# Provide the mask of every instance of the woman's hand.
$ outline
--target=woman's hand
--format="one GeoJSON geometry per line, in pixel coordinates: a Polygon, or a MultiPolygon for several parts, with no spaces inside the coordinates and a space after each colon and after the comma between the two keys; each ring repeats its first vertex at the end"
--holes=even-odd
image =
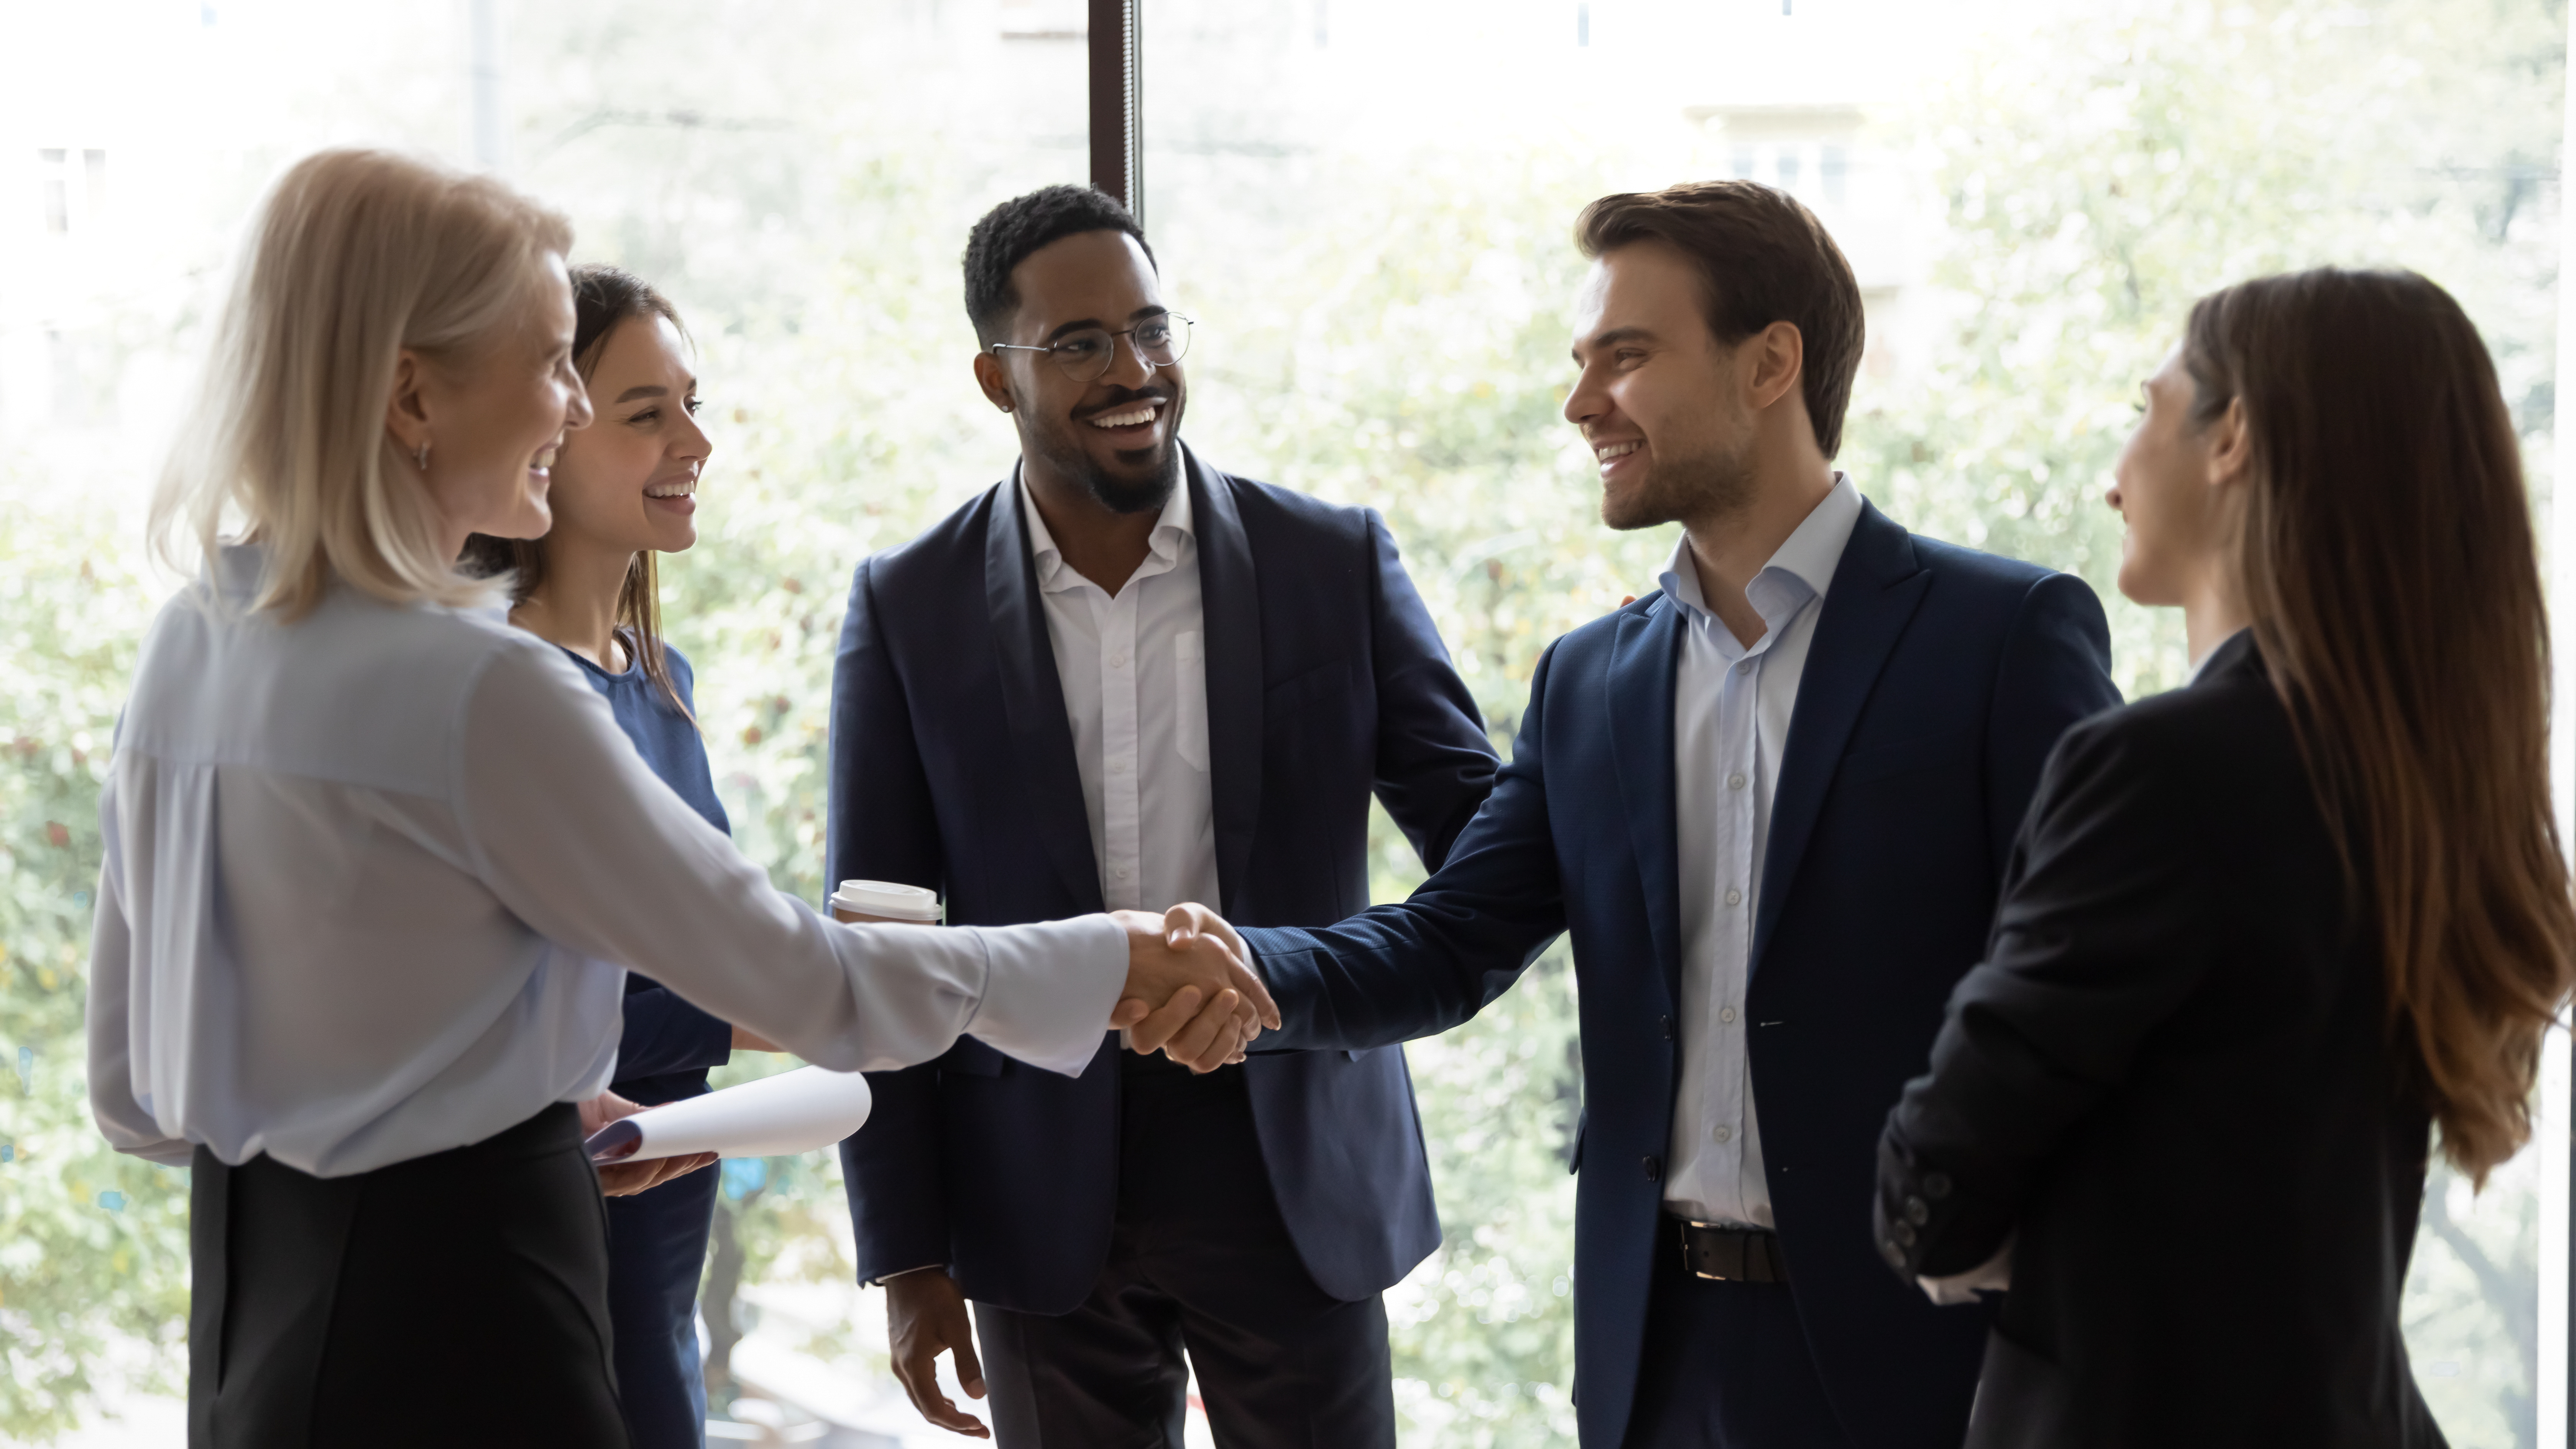
{"type": "MultiPolygon", "coordinates": [[[[718,1159],[715,1153],[601,1165],[597,1170],[604,1196],[623,1196],[644,1192],[667,1181],[714,1164],[718,1159]]],[[[585,1139],[610,1123],[649,1109],[611,1092],[603,1092],[577,1106],[585,1139]]]]}
{"type": "Polygon", "coordinates": [[[733,1025],[731,1029],[730,1047],[735,1050],[751,1050],[769,1052],[780,1052],[786,1049],[740,1025],[733,1025]]]}

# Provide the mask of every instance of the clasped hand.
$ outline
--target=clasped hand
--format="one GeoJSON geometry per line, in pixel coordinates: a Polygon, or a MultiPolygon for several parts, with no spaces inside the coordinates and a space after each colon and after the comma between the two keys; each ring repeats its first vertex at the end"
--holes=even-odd
{"type": "Polygon", "coordinates": [[[1201,1074],[1240,1059],[1262,1029],[1281,1026],[1279,1011],[1260,979],[1249,969],[1249,952],[1229,925],[1202,906],[1183,903],[1160,916],[1136,910],[1112,913],[1129,937],[1130,961],[1126,986],[1109,1024],[1124,1031],[1130,1048],[1143,1055],[1162,1049],[1175,1061],[1201,1074]]]}

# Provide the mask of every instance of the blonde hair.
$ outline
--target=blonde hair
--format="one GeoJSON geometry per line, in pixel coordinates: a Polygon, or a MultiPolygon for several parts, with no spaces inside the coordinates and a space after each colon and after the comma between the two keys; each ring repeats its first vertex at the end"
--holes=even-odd
{"type": "Polygon", "coordinates": [[[296,618],[316,604],[332,576],[389,602],[470,605],[497,601],[500,581],[468,577],[440,552],[437,507],[385,425],[400,353],[407,348],[437,366],[467,367],[524,317],[543,263],[569,250],[572,229],[560,214],[492,179],[389,152],[347,149],[318,152],[288,169],[259,207],[216,328],[202,383],[158,484],[150,516],[155,555],[185,574],[212,560],[228,523],[266,550],[264,573],[249,606],[296,618]]]}

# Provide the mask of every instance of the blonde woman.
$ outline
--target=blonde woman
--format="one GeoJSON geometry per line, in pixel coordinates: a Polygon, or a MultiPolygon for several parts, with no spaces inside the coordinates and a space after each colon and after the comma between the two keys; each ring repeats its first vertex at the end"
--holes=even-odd
{"type": "Polygon", "coordinates": [[[592,414],[573,364],[563,219],[495,182],[380,153],[336,150],[296,164],[260,206],[196,407],[156,499],[156,536],[202,573],[163,608],[145,639],[101,804],[105,842],[88,1011],[92,1108],[116,1147],[193,1169],[191,1437],[195,1445],[624,1444],[610,1361],[602,1184],[579,1147],[588,1125],[632,1108],[611,1097],[625,965],[820,1065],[851,1071],[928,1061],[966,1032],[1042,1068],[1076,1072],[1121,1024],[1211,1067],[1239,1050],[1269,1002],[1222,946],[1166,944],[1162,919],[1133,913],[999,930],[840,926],[782,894],[648,769],[558,648],[506,624],[492,586],[454,567],[469,534],[541,535],[554,453],[592,414]]]}

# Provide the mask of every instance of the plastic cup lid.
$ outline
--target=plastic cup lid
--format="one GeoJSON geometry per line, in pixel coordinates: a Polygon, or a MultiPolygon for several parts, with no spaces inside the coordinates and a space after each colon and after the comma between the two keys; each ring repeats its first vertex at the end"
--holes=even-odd
{"type": "Polygon", "coordinates": [[[935,922],[942,918],[941,906],[936,893],[924,888],[896,883],[862,880],[844,880],[829,900],[831,904],[853,913],[912,921],[935,922]]]}

